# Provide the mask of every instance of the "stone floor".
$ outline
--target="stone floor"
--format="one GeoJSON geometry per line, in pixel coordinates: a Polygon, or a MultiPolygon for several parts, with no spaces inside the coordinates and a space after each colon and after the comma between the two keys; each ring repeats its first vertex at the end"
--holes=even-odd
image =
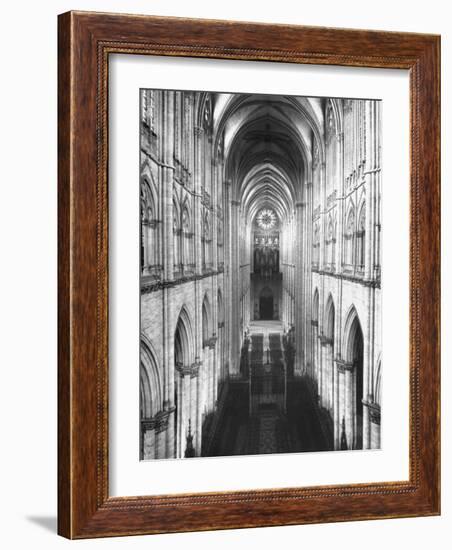
{"type": "MultiPolygon", "coordinates": [[[[230,383],[225,405],[224,413],[216,431],[214,442],[208,453],[209,456],[224,456],[330,450],[331,446],[324,424],[325,422],[310,389],[308,381],[302,378],[293,378],[287,381],[286,409],[281,405],[281,401],[269,399],[267,395],[260,400],[258,406],[254,405],[250,416],[250,388],[248,380],[235,381],[230,383]]],[[[263,335],[264,358],[270,362],[269,346],[269,335],[283,335],[283,324],[279,321],[252,321],[249,327],[251,342],[254,336],[259,340],[263,335]]],[[[270,367],[264,362],[261,367],[264,371],[270,367]]],[[[263,395],[266,389],[263,385],[263,395]]]]}
{"type": "Polygon", "coordinates": [[[249,416],[249,398],[247,382],[235,382],[230,384],[229,392],[227,397],[223,419],[218,428],[214,443],[209,452],[208,456],[222,456],[315,451],[323,451],[332,449],[332,443],[328,438],[321,412],[312,397],[307,380],[299,378],[288,382],[287,405],[287,413],[283,414],[279,409],[271,404],[263,404],[254,416],[249,416]]]}

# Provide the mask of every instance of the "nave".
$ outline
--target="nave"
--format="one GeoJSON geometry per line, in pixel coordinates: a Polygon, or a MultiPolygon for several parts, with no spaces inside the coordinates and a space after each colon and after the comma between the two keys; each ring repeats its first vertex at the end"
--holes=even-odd
{"type": "Polygon", "coordinates": [[[140,149],[141,199],[140,285],[141,291],[140,378],[140,459],[153,459],[307,451],[380,449],[382,355],[381,326],[381,114],[380,101],[164,90],[142,90],[141,101],[140,149]]]}
{"type": "MultiPolygon", "coordinates": [[[[203,456],[224,456],[332,450],[332,433],[327,424],[323,425],[320,410],[316,403],[307,378],[293,379],[287,381],[287,390],[284,406],[278,406],[279,396],[277,390],[273,393],[272,382],[276,385],[278,380],[272,381],[269,375],[258,390],[257,397],[262,399],[252,411],[250,403],[251,397],[250,378],[230,381],[223,414],[212,440],[207,442],[203,456]]],[[[255,368],[268,373],[275,364],[275,360],[271,357],[269,337],[280,341],[283,337],[281,322],[262,321],[250,324],[251,345],[258,344],[260,339],[264,340],[263,356],[269,356],[262,361],[255,361],[255,368]]]]}

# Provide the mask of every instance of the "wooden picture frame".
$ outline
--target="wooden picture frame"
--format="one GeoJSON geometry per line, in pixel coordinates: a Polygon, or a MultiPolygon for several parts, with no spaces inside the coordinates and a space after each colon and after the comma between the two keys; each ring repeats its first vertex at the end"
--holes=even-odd
{"type": "Polygon", "coordinates": [[[58,171],[58,288],[59,302],[58,325],[58,533],[69,538],[77,538],[297,524],[432,515],[440,514],[440,110],[440,37],[431,35],[246,23],[83,12],[70,12],[59,16],[58,171]],[[407,69],[410,75],[410,399],[409,481],[280,489],[136,497],[110,497],[108,489],[108,159],[108,73],[110,53],[250,60],[359,67],[407,69]]]}

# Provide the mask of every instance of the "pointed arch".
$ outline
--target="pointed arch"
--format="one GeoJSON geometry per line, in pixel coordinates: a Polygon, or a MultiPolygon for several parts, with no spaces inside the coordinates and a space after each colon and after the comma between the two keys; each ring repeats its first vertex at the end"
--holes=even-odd
{"type": "Polygon", "coordinates": [[[343,343],[344,357],[347,362],[352,363],[354,358],[354,343],[356,339],[357,335],[362,337],[363,333],[362,326],[355,306],[352,304],[349,309],[346,317],[346,321],[344,327],[344,338],[343,343]]]}
{"type": "Polygon", "coordinates": [[[334,261],[335,245],[334,247],[335,239],[335,233],[333,216],[332,216],[331,211],[328,216],[325,247],[325,262],[330,268],[334,266],[334,261]]]}
{"type": "Polygon", "coordinates": [[[319,292],[317,286],[314,291],[312,302],[311,321],[311,356],[312,370],[311,375],[314,379],[317,384],[318,384],[320,376],[319,370],[320,364],[320,345],[318,335],[319,337],[319,292]]]}
{"type": "Polygon", "coordinates": [[[364,271],[365,263],[365,249],[366,227],[366,202],[363,198],[359,211],[357,224],[356,237],[356,264],[359,271],[364,271]]]}
{"type": "Polygon", "coordinates": [[[222,293],[220,288],[218,288],[217,296],[218,314],[218,324],[224,323],[224,305],[222,293]]]}
{"type": "Polygon", "coordinates": [[[312,263],[314,267],[318,267],[319,265],[320,247],[320,227],[318,222],[314,222],[313,232],[313,236],[312,245],[313,249],[312,254],[312,263]]]}
{"type": "Polygon", "coordinates": [[[180,271],[182,262],[181,239],[181,216],[180,207],[178,199],[175,194],[173,197],[173,262],[176,273],[180,271]]]}
{"type": "Polygon", "coordinates": [[[351,305],[344,328],[344,345],[343,347],[345,360],[352,372],[351,379],[351,386],[346,390],[352,399],[352,409],[349,417],[346,422],[347,426],[347,439],[353,449],[363,449],[363,402],[364,390],[363,386],[364,380],[364,343],[362,326],[356,309],[354,305],[351,305]]]}
{"type": "Polygon", "coordinates": [[[148,419],[153,417],[156,413],[162,409],[163,405],[162,382],[156,358],[156,355],[150,342],[144,335],[141,335],[140,342],[140,415],[142,419],[148,419]]]}
{"type": "Polygon", "coordinates": [[[186,196],[182,206],[181,223],[181,262],[183,265],[183,269],[185,274],[192,272],[194,265],[194,251],[193,230],[191,206],[190,202],[186,196]]]}
{"type": "Polygon", "coordinates": [[[146,165],[141,175],[140,192],[140,217],[141,221],[140,230],[140,265],[143,274],[152,274],[153,268],[159,264],[160,250],[160,246],[158,230],[158,204],[157,190],[149,167],[146,165]]]}
{"type": "Polygon", "coordinates": [[[318,323],[319,319],[319,292],[317,288],[317,286],[314,291],[313,297],[312,308],[312,320],[318,323]]]}
{"type": "Polygon", "coordinates": [[[187,309],[184,304],[181,310],[176,324],[174,340],[175,351],[175,360],[176,364],[186,366],[191,365],[194,361],[192,322],[187,309]]]}
{"type": "Polygon", "coordinates": [[[332,341],[334,341],[335,312],[334,300],[331,293],[330,293],[327,300],[325,309],[324,320],[324,335],[332,341]]]}
{"type": "Polygon", "coordinates": [[[347,210],[345,227],[344,238],[344,262],[345,266],[350,267],[354,265],[354,257],[355,225],[355,209],[354,205],[352,201],[350,201],[350,204],[347,210]]]}
{"type": "Polygon", "coordinates": [[[212,329],[212,321],[211,308],[207,291],[204,296],[202,307],[202,325],[203,347],[208,345],[213,332],[212,329]]]}

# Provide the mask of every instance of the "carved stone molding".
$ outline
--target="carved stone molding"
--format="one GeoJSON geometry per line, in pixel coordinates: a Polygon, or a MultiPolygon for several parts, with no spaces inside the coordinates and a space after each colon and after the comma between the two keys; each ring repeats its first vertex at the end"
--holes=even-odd
{"type": "Polygon", "coordinates": [[[364,401],[363,399],[363,405],[367,406],[368,409],[371,422],[375,424],[380,425],[381,419],[381,406],[374,402],[364,401]]]}
{"type": "MultiPolygon", "coordinates": [[[[327,275],[331,277],[356,283],[360,284],[363,286],[374,288],[381,288],[381,281],[372,279],[365,279],[361,277],[350,274],[342,273],[335,273],[328,271],[318,269],[313,267],[313,271],[314,271],[320,275],[327,275]]],[[[347,235],[343,236],[347,239],[347,235]]]]}
{"type": "Polygon", "coordinates": [[[217,337],[218,336],[214,335],[209,339],[208,344],[208,346],[210,349],[214,349],[217,341],[217,337]]]}
{"type": "Polygon", "coordinates": [[[217,275],[224,272],[224,267],[220,266],[218,270],[207,270],[201,274],[196,274],[188,275],[177,277],[177,279],[161,281],[155,281],[154,279],[150,281],[142,277],[141,284],[141,294],[145,294],[161,290],[165,288],[170,288],[182,284],[205,278],[209,276],[217,275]]]}
{"type": "Polygon", "coordinates": [[[194,132],[195,136],[200,137],[204,134],[204,128],[201,126],[195,126],[194,128],[194,132]]]}
{"type": "Polygon", "coordinates": [[[343,373],[348,372],[353,372],[355,365],[352,363],[343,360],[339,358],[336,358],[335,361],[337,365],[338,371],[338,372],[343,373]]]}
{"type": "Polygon", "coordinates": [[[320,335],[318,336],[321,346],[333,345],[333,339],[324,335],[320,335]]]}
{"type": "Polygon", "coordinates": [[[141,420],[141,427],[143,432],[150,430],[155,430],[156,434],[165,431],[168,427],[168,421],[171,414],[175,411],[174,407],[167,410],[157,412],[153,417],[144,419],[141,420]]]}
{"type": "Polygon", "coordinates": [[[203,364],[200,360],[195,360],[195,362],[190,365],[184,365],[181,363],[176,363],[175,367],[176,369],[179,373],[182,379],[186,376],[191,376],[189,377],[194,378],[198,375],[200,366],[203,364]]]}

